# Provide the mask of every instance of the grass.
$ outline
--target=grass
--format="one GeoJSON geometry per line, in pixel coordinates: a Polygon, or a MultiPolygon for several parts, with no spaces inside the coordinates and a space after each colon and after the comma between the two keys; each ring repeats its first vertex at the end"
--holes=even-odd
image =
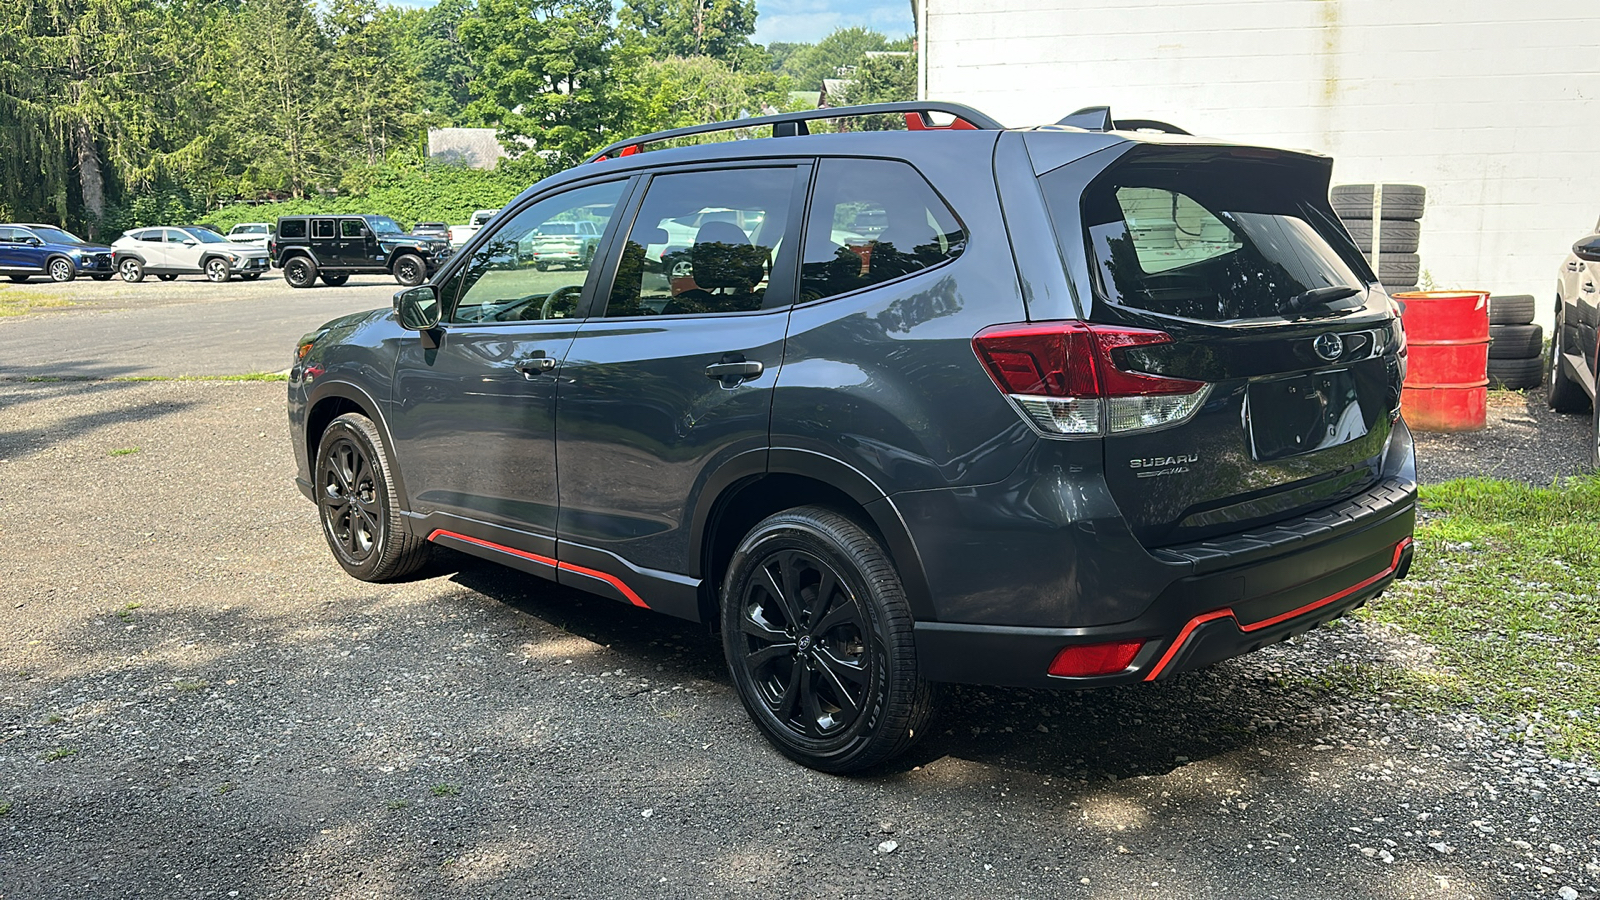
{"type": "Polygon", "coordinates": [[[461,793],[461,789],[457,786],[446,783],[435,784],[431,789],[431,792],[434,796],[439,797],[456,796],[461,793]]]}
{"type": "Polygon", "coordinates": [[[75,305],[70,301],[53,296],[49,293],[16,288],[0,289],[0,318],[24,315],[39,309],[69,307],[75,305]]]}
{"type": "Polygon", "coordinates": [[[117,611],[118,617],[124,621],[132,620],[134,611],[142,607],[142,602],[137,601],[133,601],[127,603],[123,608],[117,611]]]}
{"type": "Polygon", "coordinates": [[[41,758],[47,761],[55,761],[75,756],[79,752],[76,748],[61,747],[57,747],[43,754],[41,758]]]}
{"type": "Polygon", "coordinates": [[[190,692],[204,690],[210,686],[208,681],[204,679],[179,678],[174,681],[174,685],[177,690],[181,692],[190,692]]]}
{"type": "Polygon", "coordinates": [[[13,805],[9,800],[4,802],[0,802],[0,816],[6,816],[12,811],[13,805]]]}
{"type": "Polygon", "coordinates": [[[64,717],[59,714],[52,713],[46,716],[43,722],[48,725],[58,724],[64,721],[64,717]]]}
{"type": "Polygon", "coordinates": [[[1409,576],[1363,613],[1369,619],[1395,625],[1426,640],[1439,650],[1439,672],[1412,673],[1383,687],[1411,701],[1462,703],[1489,717],[1507,721],[1527,720],[1552,754],[1600,753],[1600,637],[1600,479],[1583,478],[1544,488],[1491,479],[1465,479],[1422,488],[1423,517],[1418,526],[1416,559],[1409,576]]]}
{"type": "Polygon", "coordinates": [[[112,449],[109,453],[110,456],[115,457],[125,456],[135,454],[141,452],[141,447],[134,446],[134,447],[112,449]]]}
{"type": "Polygon", "coordinates": [[[402,810],[408,808],[410,805],[409,801],[403,800],[392,800],[387,802],[387,808],[392,811],[402,810]]]}

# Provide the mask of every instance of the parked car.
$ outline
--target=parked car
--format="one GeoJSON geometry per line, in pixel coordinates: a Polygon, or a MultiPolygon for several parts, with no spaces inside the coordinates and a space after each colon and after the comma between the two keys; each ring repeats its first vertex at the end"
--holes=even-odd
{"type": "Polygon", "coordinates": [[[0,274],[4,274],[13,282],[23,282],[34,276],[44,275],[57,282],[69,282],[83,274],[100,281],[109,280],[113,273],[111,248],[101,244],[87,242],[68,232],[50,225],[9,223],[0,225],[0,274]]]}
{"type": "Polygon", "coordinates": [[[1589,450],[1591,468],[1600,470],[1600,404],[1596,404],[1597,343],[1600,339],[1597,323],[1600,319],[1600,221],[1593,233],[1575,242],[1557,274],[1555,318],[1548,349],[1549,373],[1547,400],[1553,410],[1572,413],[1590,409],[1592,423],[1589,450]]]}
{"type": "Polygon", "coordinates": [[[473,213],[468,224],[464,225],[449,226],[448,231],[449,242],[453,248],[459,249],[473,237],[480,228],[497,214],[498,210],[478,210],[473,213]]]}
{"type": "Polygon", "coordinates": [[[215,283],[226,282],[236,275],[245,280],[256,280],[270,268],[265,249],[234,242],[211,229],[188,226],[184,227],[149,227],[130,230],[112,244],[116,272],[128,283],[139,283],[147,275],[154,275],[167,282],[186,274],[200,274],[215,283]]]}
{"type": "Polygon", "coordinates": [[[408,235],[392,218],[376,215],[282,216],[278,221],[276,233],[268,244],[272,265],[283,269],[285,281],[295,288],[313,287],[318,279],[330,286],[344,285],[352,274],[391,274],[401,285],[412,286],[421,283],[452,255],[447,241],[408,235]]]}
{"type": "Polygon", "coordinates": [[[413,225],[410,233],[414,236],[449,240],[449,226],[442,222],[418,222],[413,225]]]}
{"type": "Polygon", "coordinates": [[[1116,127],[1078,115],[1075,129],[1011,131],[967,106],[922,102],[790,113],[630,138],[524,192],[429,283],[396,293],[394,308],[339,317],[301,339],[290,372],[288,402],[299,489],[315,504],[334,559],[356,579],[404,578],[440,544],[631,605],[708,623],[720,631],[732,682],[756,726],[789,758],[825,771],[853,772],[895,756],[926,729],[934,681],[1070,689],[1161,680],[1296,635],[1371,601],[1410,568],[1416,500],[1414,444],[1399,411],[1406,348],[1397,310],[1329,207],[1329,157],[1116,127]],[[510,250],[551,222],[595,221],[603,248],[587,267],[550,273],[510,250]],[[807,134],[807,120],[902,112],[917,131],[807,134]],[[640,150],[676,137],[764,125],[787,137],[640,150]],[[666,224],[705,216],[685,247],[674,250],[666,224]],[[927,129],[932,112],[955,116],[963,130],[927,129]]]}
{"type": "Polygon", "coordinates": [[[522,254],[535,262],[536,268],[543,269],[558,265],[570,268],[578,267],[587,268],[594,257],[600,236],[599,228],[595,222],[587,221],[546,222],[539,230],[527,236],[520,246],[522,254]]]}
{"type": "Polygon", "coordinates": [[[226,236],[231,241],[256,246],[265,249],[269,238],[275,230],[276,226],[272,223],[238,223],[231,228],[226,236]]]}

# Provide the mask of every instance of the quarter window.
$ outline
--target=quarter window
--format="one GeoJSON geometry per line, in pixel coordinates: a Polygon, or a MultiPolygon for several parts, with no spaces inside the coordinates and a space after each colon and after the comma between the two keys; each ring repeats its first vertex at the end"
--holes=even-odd
{"type": "Polygon", "coordinates": [[[826,159],[820,164],[816,188],[807,223],[806,251],[801,271],[801,302],[834,296],[900,278],[961,255],[967,238],[952,212],[917,171],[906,163],[886,160],[826,159]]]}
{"type": "Polygon", "coordinates": [[[579,188],[533,204],[499,226],[451,280],[461,285],[460,299],[445,321],[457,323],[528,321],[569,318],[576,312],[581,293],[596,254],[599,237],[615,212],[625,182],[613,182],[579,188]]]}
{"type": "Polygon", "coordinates": [[[655,176],[624,245],[605,314],[607,318],[642,316],[746,312],[788,305],[792,291],[769,282],[788,221],[796,169],[789,167],[722,170],[655,176]]]}

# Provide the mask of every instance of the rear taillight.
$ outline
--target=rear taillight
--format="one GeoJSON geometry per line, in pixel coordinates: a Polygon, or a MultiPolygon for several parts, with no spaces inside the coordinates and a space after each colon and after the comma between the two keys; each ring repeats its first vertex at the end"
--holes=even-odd
{"type": "Polygon", "coordinates": [[[1066,321],[999,325],[987,328],[973,338],[974,349],[998,387],[1011,398],[1038,428],[1048,434],[1091,435],[1128,432],[1182,423],[1198,409],[1211,388],[1204,382],[1153,375],[1120,368],[1118,356],[1128,348],[1173,342],[1165,332],[1066,321]]]}

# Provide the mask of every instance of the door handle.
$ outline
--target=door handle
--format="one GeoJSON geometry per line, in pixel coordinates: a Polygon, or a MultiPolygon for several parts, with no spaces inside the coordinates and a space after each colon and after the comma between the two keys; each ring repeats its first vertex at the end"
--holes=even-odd
{"type": "Polygon", "coordinates": [[[763,364],[758,361],[729,361],[706,366],[705,373],[707,377],[734,384],[760,376],[764,370],[763,364]]]}
{"type": "Polygon", "coordinates": [[[526,378],[531,379],[539,375],[555,370],[558,360],[541,354],[520,360],[513,367],[526,378]]]}

